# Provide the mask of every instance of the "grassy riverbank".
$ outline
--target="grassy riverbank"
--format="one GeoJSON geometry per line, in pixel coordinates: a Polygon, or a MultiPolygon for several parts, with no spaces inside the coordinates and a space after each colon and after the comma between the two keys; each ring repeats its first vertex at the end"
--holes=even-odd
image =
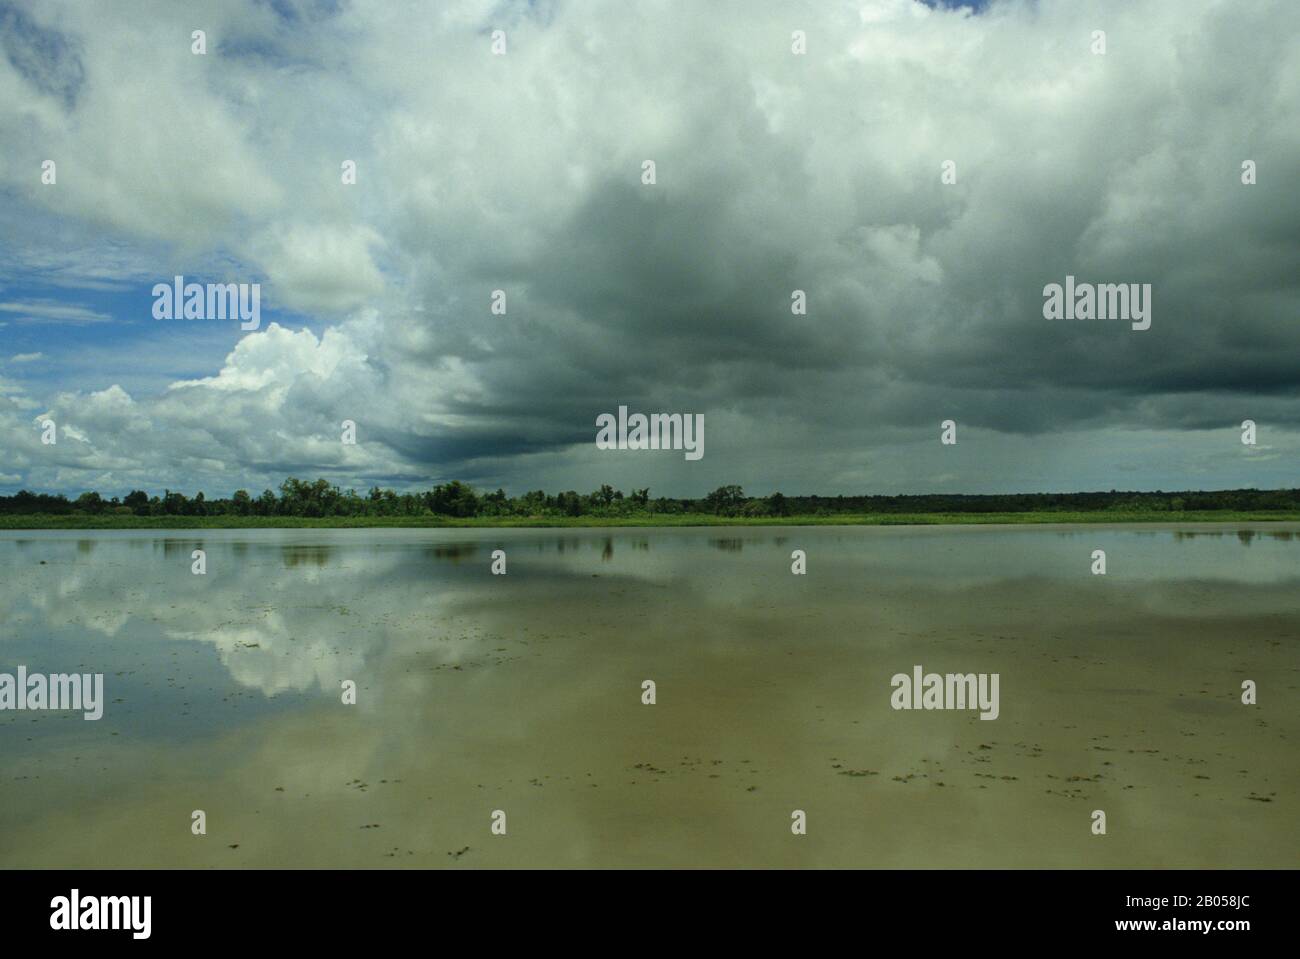
{"type": "Polygon", "coordinates": [[[1005,513],[908,513],[838,514],[752,517],[729,517],[703,513],[634,515],[617,517],[576,516],[494,517],[458,518],[439,516],[387,516],[271,517],[230,515],[208,516],[139,516],[118,514],[0,515],[0,530],[225,529],[260,528],[538,528],[625,527],[892,525],[1070,524],[1295,522],[1300,521],[1300,511],[1102,511],[1044,511],[1005,513]]]}

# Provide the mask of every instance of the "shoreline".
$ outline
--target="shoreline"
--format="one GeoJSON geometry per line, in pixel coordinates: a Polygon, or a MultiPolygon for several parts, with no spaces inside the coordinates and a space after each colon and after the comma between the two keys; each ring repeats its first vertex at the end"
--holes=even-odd
{"type": "Polygon", "coordinates": [[[1300,522],[1300,512],[1282,511],[1222,511],[1045,512],[1011,513],[849,514],[748,517],[729,517],[706,514],[673,514],[613,517],[486,517],[460,518],[439,516],[277,517],[223,515],[219,516],[0,515],[0,531],[47,530],[83,531],[120,530],[275,529],[445,528],[450,529],[557,528],[659,528],[869,526],[1134,526],[1144,524],[1220,525],[1247,523],[1275,524],[1300,522]]]}

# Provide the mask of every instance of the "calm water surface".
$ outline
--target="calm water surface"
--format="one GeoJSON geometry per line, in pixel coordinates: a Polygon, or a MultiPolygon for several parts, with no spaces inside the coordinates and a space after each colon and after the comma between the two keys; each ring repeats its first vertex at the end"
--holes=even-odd
{"type": "Polygon", "coordinates": [[[0,711],[0,866],[419,866],[1295,866],[1300,848],[1297,746],[1300,742],[1300,524],[1247,527],[1003,527],[596,530],[303,530],[0,533],[0,672],[104,672],[106,707],[97,723],[70,712],[0,711]],[[1001,717],[981,722],[974,711],[892,711],[890,677],[917,664],[937,672],[998,672],[1001,717]],[[1258,706],[1239,704],[1244,679],[1259,683],[1258,706]],[[508,575],[490,575],[492,550],[507,550],[508,575]],[[1091,810],[1106,810],[1108,835],[1090,835],[1091,810]],[[808,575],[790,575],[790,552],[807,551],[808,575]],[[1089,574],[1094,548],[1107,550],[1108,575],[1089,574]],[[207,551],[207,576],[191,575],[191,550],[207,551]],[[490,835],[492,811],[506,811],[508,835],[490,835]],[[807,812],[808,835],[791,835],[793,809],[807,812]],[[191,811],[205,810],[207,835],[191,835],[191,811]],[[657,704],[641,705],[643,680],[657,683],[657,704]],[[357,705],[341,703],[342,681],[356,681],[357,705]]]}

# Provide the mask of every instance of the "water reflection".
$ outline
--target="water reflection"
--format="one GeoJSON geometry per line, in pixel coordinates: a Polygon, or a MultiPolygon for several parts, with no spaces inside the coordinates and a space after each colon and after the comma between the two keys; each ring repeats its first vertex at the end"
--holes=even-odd
{"type": "Polygon", "coordinates": [[[306,565],[313,565],[319,567],[323,567],[329,564],[334,553],[334,548],[329,545],[286,545],[281,547],[281,555],[284,566],[290,568],[306,565]]]}
{"type": "Polygon", "coordinates": [[[449,560],[453,562],[459,562],[473,558],[479,553],[479,543],[465,542],[464,543],[442,544],[436,545],[425,551],[426,555],[436,560],[449,560]]]}
{"type": "Polygon", "coordinates": [[[100,723],[1,712],[0,866],[76,864],[215,867],[289,865],[421,865],[990,865],[1284,865],[1297,814],[1283,798],[1299,788],[1292,755],[1300,720],[1279,698],[1245,710],[1238,702],[1240,673],[1268,682],[1296,674],[1300,652],[1285,640],[1300,617],[1300,560],[1293,529],[1240,531],[966,529],[804,529],[796,535],[816,575],[790,576],[790,532],[473,530],[205,531],[202,539],[153,533],[0,536],[0,669],[105,671],[108,706],[100,723]],[[1002,674],[1003,714],[994,724],[953,713],[903,715],[889,710],[890,676],[915,664],[1002,674]],[[197,794],[222,811],[223,842],[197,844],[154,827],[197,794]],[[1118,803],[1130,819],[1161,822],[1123,844],[1089,843],[1076,811],[1118,803]],[[797,802],[840,826],[799,846],[773,828],[797,802]],[[484,809],[511,809],[512,843],[482,843],[484,809]],[[492,576],[488,554],[500,547],[510,555],[509,577],[492,576]],[[649,676],[660,683],[656,709],[640,705],[640,683],[649,676]],[[1088,576],[1092,548],[1107,549],[1110,575],[1088,576]],[[191,575],[191,550],[207,550],[208,576],[191,575]],[[357,705],[341,704],[341,683],[356,682],[357,705]]]}
{"type": "Polygon", "coordinates": [[[176,558],[189,558],[193,550],[203,549],[203,541],[194,539],[180,539],[168,538],[160,541],[164,557],[169,559],[176,558]]]}
{"type": "Polygon", "coordinates": [[[1265,537],[1269,539],[1284,542],[1290,542],[1296,539],[1295,531],[1288,529],[1240,529],[1235,531],[1229,530],[1173,530],[1169,532],[1176,541],[1193,540],[1199,538],[1223,538],[1234,534],[1243,544],[1248,545],[1257,537],[1265,537]]]}

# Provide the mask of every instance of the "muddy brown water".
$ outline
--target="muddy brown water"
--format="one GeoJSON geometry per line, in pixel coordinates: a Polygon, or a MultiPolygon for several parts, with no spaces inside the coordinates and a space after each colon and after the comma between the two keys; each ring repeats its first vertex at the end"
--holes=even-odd
{"type": "Polygon", "coordinates": [[[1295,866],[1300,845],[1296,792],[1300,771],[1300,525],[809,528],[558,530],[249,530],[0,533],[0,671],[104,673],[103,719],[66,711],[0,711],[0,867],[707,867],[1036,867],[1295,866]],[[925,671],[999,674],[999,718],[983,722],[974,710],[892,710],[892,675],[925,671]],[[807,575],[791,575],[792,550],[807,552],[807,575]],[[1093,549],[1106,550],[1107,575],[1091,574],[1093,549]],[[491,575],[493,550],[506,551],[507,575],[491,575]],[[1241,704],[1243,681],[1258,684],[1257,705],[1241,704]],[[207,574],[191,574],[195,548],[206,551],[207,574]],[[1106,836],[1092,835],[1093,810],[1106,812],[1106,836]],[[807,835],[791,833],[793,811],[806,814],[807,835]],[[192,834],[193,811],[205,812],[206,835],[192,834]],[[655,705],[642,704],[643,681],[655,682],[655,705]],[[346,680],[356,683],[356,705],[341,702],[346,680]],[[505,813],[506,835],[491,832],[494,811],[505,813]]]}

